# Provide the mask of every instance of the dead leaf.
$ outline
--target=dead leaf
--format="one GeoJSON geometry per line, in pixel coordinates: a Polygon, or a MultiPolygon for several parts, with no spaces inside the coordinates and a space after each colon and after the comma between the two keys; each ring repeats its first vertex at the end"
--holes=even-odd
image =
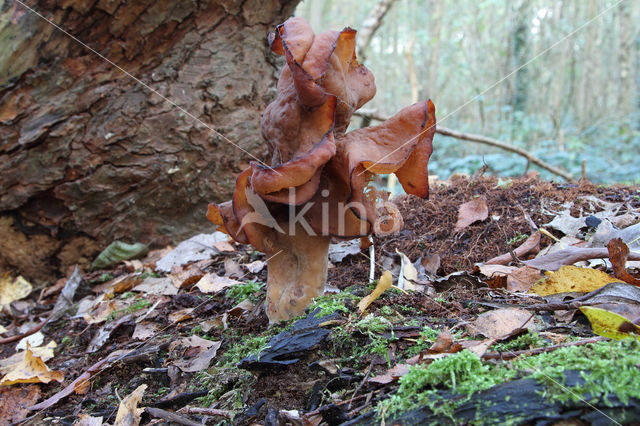
{"type": "Polygon", "coordinates": [[[6,386],[19,383],[48,383],[54,380],[60,382],[64,380],[64,373],[61,371],[50,370],[46,365],[42,359],[34,355],[28,345],[25,351],[21,352],[23,356],[20,362],[12,366],[10,370],[0,381],[0,385],[6,386]]]}
{"type": "Polygon", "coordinates": [[[422,259],[421,263],[425,270],[427,272],[433,275],[435,275],[440,267],[441,263],[441,257],[437,254],[428,254],[422,259]]]}
{"type": "Polygon", "coordinates": [[[594,333],[602,336],[612,338],[618,340],[628,338],[633,338],[640,339],[640,326],[633,323],[627,318],[610,311],[593,307],[583,306],[579,308],[589,320],[592,326],[594,333]]]}
{"type": "Polygon", "coordinates": [[[455,353],[460,351],[464,348],[458,343],[454,342],[453,336],[447,331],[444,331],[438,334],[436,341],[434,343],[426,352],[428,354],[455,353]]]}
{"type": "Polygon", "coordinates": [[[462,347],[472,352],[478,356],[478,357],[482,357],[487,351],[489,347],[493,345],[498,339],[493,338],[489,338],[484,340],[479,341],[475,340],[465,340],[461,342],[462,347]]]}
{"type": "Polygon", "coordinates": [[[133,352],[133,350],[118,350],[111,353],[105,358],[95,363],[62,390],[53,395],[47,399],[33,406],[29,407],[30,410],[43,410],[49,408],[57,403],[64,398],[74,393],[75,386],[84,380],[88,379],[97,372],[107,368],[111,365],[112,362],[129,353],[133,352]]]}
{"type": "Polygon", "coordinates": [[[39,347],[44,341],[45,337],[41,330],[31,335],[25,337],[21,339],[15,347],[16,351],[25,350],[28,344],[31,348],[35,347],[39,347]]]}
{"type": "Polygon", "coordinates": [[[124,260],[123,262],[125,265],[128,271],[132,272],[137,271],[142,271],[144,268],[143,262],[137,259],[133,259],[135,260],[124,260]]]}
{"type": "Polygon", "coordinates": [[[329,245],[328,256],[329,260],[334,264],[342,262],[344,258],[350,255],[357,255],[361,250],[361,244],[360,239],[352,239],[354,240],[343,241],[333,244],[333,243],[329,245]]]}
{"type": "Polygon", "coordinates": [[[555,216],[552,221],[544,225],[545,227],[549,227],[557,230],[570,237],[575,237],[582,227],[586,227],[585,219],[584,217],[576,218],[572,216],[570,212],[572,203],[563,205],[566,209],[555,216]]]}
{"type": "Polygon", "coordinates": [[[40,397],[40,388],[35,385],[30,385],[19,387],[0,387],[0,401],[3,401],[0,405],[0,419],[8,424],[17,424],[26,418],[29,412],[28,408],[36,402],[40,397]]]}
{"type": "Polygon", "coordinates": [[[466,326],[470,334],[475,335],[481,334],[488,338],[499,338],[514,332],[516,330],[525,327],[535,332],[536,327],[533,321],[531,313],[524,309],[512,308],[504,308],[483,313],[474,321],[466,326]]]}
{"type": "Polygon", "coordinates": [[[629,305],[640,305],[640,288],[623,282],[615,282],[608,284],[601,289],[595,294],[582,301],[582,303],[587,304],[615,303],[629,305]]]}
{"type": "Polygon", "coordinates": [[[528,292],[534,284],[542,278],[540,270],[527,266],[523,266],[510,273],[507,277],[507,290],[514,292],[528,292]]]}
{"type": "Polygon", "coordinates": [[[243,283],[228,277],[221,277],[213,273],[207,273],[197,282],[196,287],[203,293],[216,293],[228,287],[234,286],[243,283]]]}
{"type": "Polygon", "coordinates": [[[13,280],[7,271],[0,279],[0,305],[7,305],[17,300],[27,297],[32,292],[32,285],[20,275],[13,280]]]}
{"type": "Polygon", "coordinates": [[[366,296],[358,303],[358,307],[361,314],[363,314],[370,304],[378,298],[381,294],[392,286],[393,278],[390,271],[385,271],[378,282],[378,283],[374,289],[370,294],[366,296]]]}
{"type": "Polygon", "coordinates": [[[74,383],[74,392],[77,394],[81,395],[85,395],[89,392],[91,382],[90,382],[89,378],[84,378],[74,383]]]}
{"type": "Polygon", "coordinates": [[[138,273],[130,273],[113,279],[102,284],[93,287],[92,290],[95,293],[101,293],[113,295],[122,293],[130,290],[136,285],[142,281],[138,273]]]}
{"type": "Polygon", "coordinates": [[[72,308],[75,294],[82,280],[82,274],[77,266],[75,266],[74,271],[70,277],[66,281],[62,290],[50,315],[49,320],[50,323],[54,322],[61,318],[68,311],[72,308]]]}
{"type": "Polygon", "coordinates": [[[73,423],[73,426],[101,426],[103,423],[103,417],[93,417],[88,414],[82,413],[78,415],[78,419],[73,423]]]}
{"type": "Polygon", "coordinates": [[[266,262],[260,260],[256,260],[256,261],[243,265],[250,273],[256,274],[260,272],[265,267],[266,263],[266,262]]]}
{"type": "Polygon", "coordinates": [[[103,322],[113,313],[120,308],[117,303],[113,300],[104,300],[103,294],[99,296],[99,297],[92,301],[89,311],[83,315],[84,320],[89,324],[95,324],[103,322]]]}
{"type": "Polygon", "coordinates": [[[489,288],[494,289],[499,289],[506,288],[507,284],[507,276],[505,275],[494,275],[493,277],[486,279],[486,282],[489,288]]]}
{"type": "MultiPolygon", "coordinates": [[[[45,362],[54,357],[54,350],[57,346],[54,341],[50,341],[46,346],[30,347],[33,355],[39,358],[44,362],[45,362]]],[[[22,351],[18,351],[11,356],[5,359],[0,360],[0,373],[4,374],[11,370],[13,366],[20,363],[24,358],[24,354],[22,351]]]]}
{"type": "Polygon", "coordinates": [[[223,253],[230,253],[235,251],[235,248],[227,241],[220,241],[214,243],[213,246],[214,247],[219,251],[223,253]]]}
{"type": "Polygon", "coordinates": [[[497,276],[507,276],[511,273],[518,269],[517,267],[498,264],[487,264],[477,265],[477,271],[474,266],[474,273],[479,272],[486,277],[491,278],[497,276]]]}
{"type": "Polygon", "coordinates": [[[131,337],[131,339],[145,341],[156,333],[159,327],[156,323],[152,322],[145,322],[137,324],[131,337]]]}
{"type": "Polygon", "coordinates": [[[143,408],[136,408],[141,401],[144,393],[147,387],[146,383],[136,388],[132,393],[122,400],[119,406],[114,426],[133,426],[139,424],[141,415],[144,410],[143,408]]]}
{"type": "Polygon", "coordinates": [[[460,205],[458,212],[458,219],[453,232],[458,232],[477,221],[482,221],[488,218],[488,207],[485,198],[476,198],[471,201],[460,205]]]}
{"type": "Polygon", "coordinates": [[[208,368],[211,361],[216,355],[217,351],[221,345],[220,341],[216,342],[204,339],[195,335],[177,340],[171,343],[169,350],[172,353],[177,353],[181,358],[171,363],[184,372],[197,372],[208,368]],[[187,352],[189,356],[186,356],[187,352]]]}
{"type": "Polygon", "coordinates": [[[630,250],[621,238],[612,238],[608,243],[607,248],[609,253],[609,257],[611,262],[615,277],[623,281],[633,285],[640,286],[640,281],[627,272],[626,267],[626,263],[630,250]]]}
{"type": "Polygon", "coordinates": [[[193,312],[194,308],[186,308],[184,309],[172,312],[168,315],[168,319],[173,323],[177,323],[185,321],[193,318],[194,317],[190,314],[193,312]]]}
{"type": "Polygon", "coordinates": [[[156,262],[156,270],[163,272],[170,272],[174,266],[181,266],[193,262],[209,258],[220,253],[213,245],[217,242],[228,240],[228,235],[218,231],[211,234],[200,234],[180,243],[178,246],[156,262]]]}
{"type": "Polygon", "coordinates": [[[591,305],[590,306],[606,310],[617,314],[627,318],[634,323],[640,325],[640,304],[620,303],[601,303],[597,304],[591,305]]]}
{"type": "Polygon", "coordinates": [[[178,292],[178,288],[174,285],[169,277],[163,277],[157,278],[151,277],[147,277],[139,284],[134,287],[132,291],[137,291],[142,292],[147,294],[162,295],[176,295],[178,292]]]}
{"type": "Polygon", "coordinates": [[[415,267],[410,260],[405,254],[401,252],[396,249],[396,253],[400,256],[401,260],[400,270],[397,287],[404,290],[412,290],[414,291],[419,289],[418,284],[418,273],[415,267]]]}
{"type": "Polygon", "coordinates": [[[201,269],[194,265],[190,265],[192,266],[179,272],[170,274],[169,277],[173,285],[178,288],[184,288],[190,285],[198,282],[202,277],[204,273],[201,269]]]}
{"type": "Polygon", "coordinates": [[[224,260],[225,276],[230,277],[241,277],[244,275],[241,268],[239,264],[232,259],[228,258],[224,260]]]}
{"type": "Polygon", "coordinates": [[[550,274],[546,280],[537,283],[531,287],[530,292],[543,296],[554,294],[575,292],[582,293],[588,293],[618,280],[601,271],[589,268],[583,268],[572,266],[564,266],[559,270],[550,274]]]}
{"type": "Polygon", "coordinates": [[[86,353],[91,353],[95,352],[101,348],[108,340],[112,333],[120,326],[132,320],[134,318],[130,313],[116,320],[109,322],[101,327],[96,333],[90,342],[86,350],[86,353]]]}
{"type": "Polygon", "coordinates": [[[245,299],[239,303],[231,309],[226,312],[228,315],[235,317],[239,317],[251,311],[255,308],[255,304],[248,299],[245,299]]]}
{"type": "Polygon", "coordinates": [[[368,379],[368,382],[373,383],[384,385],[392,382],[397,380],[408,373],[410,369],[410,364],[397,364],[397,365],[388,370],[382,375],[374,377],[368,379]]]}

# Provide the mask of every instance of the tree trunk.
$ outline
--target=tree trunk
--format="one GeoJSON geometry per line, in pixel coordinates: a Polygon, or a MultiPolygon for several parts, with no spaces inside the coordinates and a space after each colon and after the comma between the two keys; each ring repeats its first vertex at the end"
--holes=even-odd
{"type": "Polygon", "coordinates": [[[299,0],[135,0],[40,0],[27,2],[32,8],[161,94],[168,102],[15,1],[0,2],[0,39],[4,49],[0,50],[0,213],[0,268],[19,268],[35,279],[46,279],[53,266],[64,267],[118,239],[162,245],[211,228],[205,217],[207,203],[228,198],[234,186],[234,174],[242,170],[252,158],[230,142],[262,159],[268,154],[259,132],[260,113],[275,94],[276,65],[265,41],[267,32],[288,17],[299,0]],[[5,241],[8,235],[21,242],[16,248],[5,241]],[[31,260],[21,261],[21,248],[31,260]],[[87,247],[78,249],[79,240],[87,247]]]}

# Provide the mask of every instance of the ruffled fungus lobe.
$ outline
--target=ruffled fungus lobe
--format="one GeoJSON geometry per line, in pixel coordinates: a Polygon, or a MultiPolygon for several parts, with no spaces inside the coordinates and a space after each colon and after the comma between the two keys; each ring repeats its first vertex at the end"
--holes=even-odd
{"type": "Polygon", "coordinates": [[[432,151],[432,141],[435,130],[435,108],[430,100],[407,107],[380,125],[346,132],[353,113],[375,95],[374,77],[368,69],[357,62],[355,54],[355,31],[349,28],[315,35],[305,20],[295,17],[278,26],[268,38],[272,51],[285,57],[287,65],[282,69],[277,86],[278,96],[265,110],[262,120],[262,136],[273,152],[272,168],[254,162],[238,176],[232,200],[221,204],[210,204],[207,217],[240,243],[249,243],[268,256],[268,274],[266,311],[271,323],[302,314],[312,299],[322,295],[327,274],[327,253],[331,237],[350,238],[367,236],[374,232],[381,236],[396,232],[402,227],[402,218],[396,206],[368,185],[373,174],[395,173],[406,192],[424,198],[428,197],[428,177],[427,164],[432,151]]]}

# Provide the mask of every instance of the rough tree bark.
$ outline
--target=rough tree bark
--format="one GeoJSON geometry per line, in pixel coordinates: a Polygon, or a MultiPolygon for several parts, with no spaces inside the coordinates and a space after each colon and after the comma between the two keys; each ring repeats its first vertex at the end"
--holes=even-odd
{"type": "MultiPolygon", "coordinates": [[[[16,268],[36,280],[51,280],[51,268],[68,266],[116,239],[164,244],[210,228],[205,217],[207,202],[227,199],[234,185],[234,174],[242,170],[250,157],[180,110],[165,101],[15,1],[0,1],[0,142],[0,269],[16,268]]],[[[263,159],[267,153],[259,132],[260,113],[275,94],[276,66],[265,42],[267,32],[289,16],[299,0],[25,0],[25,3],[251,153],[263,159]]]]}

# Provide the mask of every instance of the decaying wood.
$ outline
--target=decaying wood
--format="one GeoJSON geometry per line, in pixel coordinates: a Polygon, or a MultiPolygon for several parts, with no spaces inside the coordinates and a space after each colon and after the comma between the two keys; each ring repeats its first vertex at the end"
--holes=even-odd
{"type": "MultiPolygon", "coordinates": [[[[576,182],[570,173],[560,169],[545,162],[524,149],[520,148],[493,138],[475,134],[462,132],[438,125],[436,129],[436,133],[458,139],[480,143],[502,149],[507,151],[512,152],[525,158],[531,163],[556,175],[561,177],[570,182],[576,182]]],[[[386,118],[371,111],[361,110],[354,114],[362,117],[380,121],[386,120],[386,118]]]]}
{"type": "MultiPolygon", "coordinates": [[[[260,113],[273,97],[277,66],[265,42],[266,33],[292,13],[299,0],[269,0],[258,2],[210,0],[201,2],[172,0],[108,1],[89,2],[78,0],[51,2],[41,0],[29,2],[30,7],[189,113],[183,112],[15,1],[1,10],[0,38],[8,43],[0,54],[0,220],[4,214],[18,215],[30,234],[65,241],[76,236],[97,240],[102,247],[116,239],[163,245],[211,227],[205,220],[207,202],[231,195],[235,174],[244,168],[249,156],[208,128],[214,129],[243,149],[261,158],[266,152],[259,130],[260,113]]],[[[0,254],[0,267],[24,270],[23,266],[0,254]]],[[[32,267],[33,271],[68,262],[57,259],[32,267]]],[[[60,255],[62,246],[53,244],[42,258],[60,255]]]]}

